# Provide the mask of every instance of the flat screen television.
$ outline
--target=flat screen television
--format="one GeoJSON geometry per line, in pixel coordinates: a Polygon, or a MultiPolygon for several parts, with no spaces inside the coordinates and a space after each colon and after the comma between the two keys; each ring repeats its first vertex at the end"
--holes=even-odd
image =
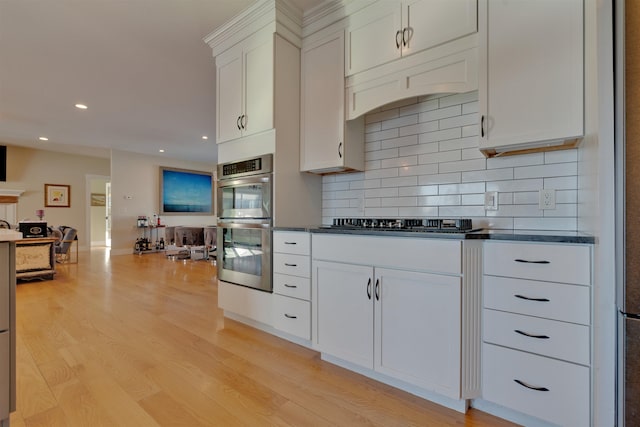
{"type": "Polygon", "coordinates": [[[0,145],[0,181],[4,183],[7,179],[7,147],[3,145],[0,145]]]}
{"type": "Polygon", "coordinates": [[[160,215],[213,215],[213,192],[214,188],[213,181],[213,174],[209,172],[182,169],[160,166],[160,215]]]}

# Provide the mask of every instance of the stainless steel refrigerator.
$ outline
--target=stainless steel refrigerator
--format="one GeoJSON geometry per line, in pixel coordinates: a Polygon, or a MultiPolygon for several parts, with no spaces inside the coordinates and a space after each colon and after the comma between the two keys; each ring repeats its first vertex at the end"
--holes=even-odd
{"type": "Polygon", "coordinates": [[[615,36],[616,150],[616,243],[617,276],[616,280],[618,319],[618,374],[617,378],[618,426],[638,426],[640,422],[640,0],[617,0],[616,4],[615,36]]]}

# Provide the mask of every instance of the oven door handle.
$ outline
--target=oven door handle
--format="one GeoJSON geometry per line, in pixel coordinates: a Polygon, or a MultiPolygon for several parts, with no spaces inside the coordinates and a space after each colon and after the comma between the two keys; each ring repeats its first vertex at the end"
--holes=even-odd
{"type": "Polygon", "coordinates": [[[228,222],[218,222],[216,227],[223,228],[232,228],[255,229],[267,229],[271,228],[271,220],[267,221],[260,221],[244,222],[240,221],[228,222]]]}

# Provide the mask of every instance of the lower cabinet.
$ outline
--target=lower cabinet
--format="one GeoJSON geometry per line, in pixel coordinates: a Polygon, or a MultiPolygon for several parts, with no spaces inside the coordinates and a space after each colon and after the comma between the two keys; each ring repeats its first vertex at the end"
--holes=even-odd
{"type": "Polygon", "coordinates": [[[460,273],[462,242],[401,239],[369,239],[365,237],[323,236],[319,240],[327,239],[327,247],[347,248],[356,253],[350,263],[348,254],[341,261],[316,259],[316,257],[341,257],[345,255],[339,248],[331,252],[323,249],[325,242],[319,242],[317,252],[315,234],[312,266],[313,276],[315,334],[314,345],[322,353],[425,390],[453,399],[464,399],[466,387],[462,377],[463,352],[462,337],[462,291],[463,277],[460,273]],[[417,264],[411,269],[406,260],[394,260],[407,252],[404,244],[423,246],[423,253],[434,249],[451,262],[439,265],[457,265],[458,272],[437,273],[437,265],[429,265],[429,261],[417,264]],[[358,250],[372,251],[371,265],[363,265],[362,261],[368,257],[358,250]],[[384,254],[374,255],[382,246],[384,254]],[[435,270],[433,273],[419,269],[435,270]],[[393,268],[399,265],[404,269],[393,268]]]}
{"type": "Polygon", "coordinates": [[[482,378],[482,398],[506,408],[562,426],[589,426],[591,413],[591,290],[591,254],[589,245],[580,245],[510,242],[485,242],[484,252],[482,378]]]}

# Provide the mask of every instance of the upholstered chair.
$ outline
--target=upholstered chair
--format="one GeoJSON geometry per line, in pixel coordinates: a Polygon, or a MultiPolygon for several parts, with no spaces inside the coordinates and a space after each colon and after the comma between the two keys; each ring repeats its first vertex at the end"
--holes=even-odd
{"type": "Polygon", "coordinates": [[[70,227],[61,226],[60,229],[62,231],[63,235],[62,239],[58,241],[54,248],[55,249],[56,261],[60,263],[68,262],[71,260],[70,255],[72,245],[77,236],[77,229],[70,227]]]}

